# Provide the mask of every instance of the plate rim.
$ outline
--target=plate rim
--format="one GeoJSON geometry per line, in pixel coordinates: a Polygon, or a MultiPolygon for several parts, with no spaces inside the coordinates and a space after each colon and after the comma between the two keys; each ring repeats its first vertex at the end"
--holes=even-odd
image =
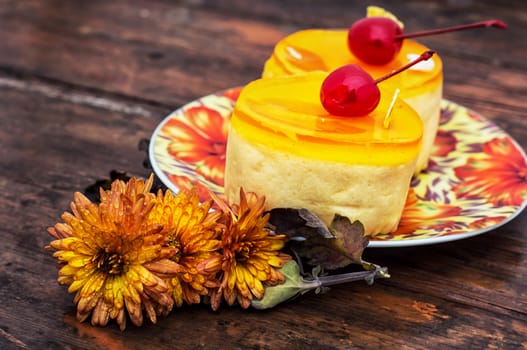
{"type": "MultiPolygon", "coordinates": [[[[150,139],[148,147],[148,157],[150,165],[156,176],[160,179],[162,183],[166,186],[175,194],[179,192],[179,188],[175,186],[175,184],[168,178],[155,160],[155,153],[154,140],[158,137],[160,132],[163,127],[172,117],[186,106],[186,104],[182,106],[171,112],[163,118],[163,119],[156,127],[152,133],[150,139]]],[[[210,94],[215,96],[216,94],[210,94]]]]}

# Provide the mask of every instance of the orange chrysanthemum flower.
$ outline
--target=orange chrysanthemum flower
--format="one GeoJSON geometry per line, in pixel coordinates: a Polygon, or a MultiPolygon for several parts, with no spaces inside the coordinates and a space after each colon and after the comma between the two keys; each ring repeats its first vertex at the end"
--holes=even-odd
{"type": "Polygon", "coordinates": [[[162,226],[147,219],[155,203],[155,196],[149,192],[152,185],[153,176],[146,182],[132,178],[128,183],[114,181],[110,190],[100,192],[101,204],[95,204],[79,193],[75,194],[71,207],[72,213],[65,212],[62,216],[63,223],[58,223],[53,227],[48,228],[48,232],[56,239],[50,243],[49,248],[56,250],[54,255],[61,263],[58,280],[60,284],[69,285],[68,292],[76,292],[74,301],[77,305],[77,318],[82,322],[91,315],[91,324],[103,326],[111,319],[115,319],[122,330],[126,328],[126,312],[134,324],[141,326],[145,310],[150,320],[155,324],[157,315],[168,313],[172,308],[173,304],[169,289],[162,277],[156,271],[163,271],[164,276],[180,272],[181,267],[169,259],[175,254],[175,249],[166,244],[166,237],[162,232],[162,226]]]}
{"type": "Polygon", "coordinates": [[[209,259],[202,264],[202,269],[212,271],[220,269],[218,277],[220,283],[219,287],[211,291],[211,305],[214,310],[218,309],[223,298],[230,306],[236,301],[244,308],[248,308],[253,298],[261,299],[264,294],[264,285],[275,285],[283,282],[285,278],[278,269],[291,257],[279,251],[285,246],[286,235],[276,235],[266,226],[269,218],[269,214],[264,214],[264,207],[265,197],[259,197],[253,193],[246,194],[241,189],[239,205],[234,205],[230,208],[224,203],[218,203],[226,214],[223,218],[225,227],[222,238],[222,256],[209,259]]]}
{"type": "Polygon", "coordinates": [[[221,227],[217,222],[221,212],[210,212],[212,201],[206,202],[200,205],[198,192],[196,188],[192,190],[181,190],[175,197],[169,190],[164,194],[159,190],[157,197],[157,202],[152,211],[149,221],[163,225],[163,233],[168,237],[168,245],[176,251],[170,258],[181,267],[181,271],[175,276],[169,277],[166,281],[171,291],[176,305],[180,306],[185,302],[189,304],[196,304],[201,302],[201,296],[208,295],[208,289],[218,286],[214,279],[216,273],[199,271],[197,266],[203,261],[215,256],[219,256],[221,227]]]}

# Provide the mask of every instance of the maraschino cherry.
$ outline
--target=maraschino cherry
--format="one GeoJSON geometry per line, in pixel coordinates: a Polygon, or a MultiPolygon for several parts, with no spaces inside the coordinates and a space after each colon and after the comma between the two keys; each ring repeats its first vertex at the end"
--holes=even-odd
{"type": "Polygon", "coordinates": [[[366,63],[376,65],[382,65],[391,61],[397,54],[400,50],[404,39],[438,34],[480,27],[493,27],[502,29],[506,29],[507,25],[503,22],[498,20],[490,20],[478,22],[470,24],[413,33],[408,34],[404,34],[402,28],[393,19],[382,17],[368,17],[355,22],[350,28],[348,32],[348,46],[351,52],[358,58],[366,63]]]}
{"type": "Polygon", "coordinates": [[[364,116],[368,114],[376,108],[380,99],[380,91],[377,84],[401,72],[422,61],[427,60],[432,57],[435,51],[430,50],[423,53],[417,58],[406,65],[394,71],[387,75],[375,80],[365,71],[359,66],[355,64],[346,65],[339,68],[330,73],[322,83],[320,94],[320,99],[323,106],[329,113],[339,116],[351,117],[364,116]]]}

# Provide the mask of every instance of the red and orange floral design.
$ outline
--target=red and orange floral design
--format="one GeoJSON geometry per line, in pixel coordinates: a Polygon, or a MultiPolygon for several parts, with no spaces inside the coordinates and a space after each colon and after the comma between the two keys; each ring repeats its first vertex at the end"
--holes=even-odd
{"type": "Polygon", "coordinates": [[[211,200],[211,196],[209,188],[204,184],[196,179],[190,177],[171,174],[168,174],[168,178],[177,188],[181,189],[190,190],[195,187],[197,191],[200,202],[211,200]]]}
{"type": "Polygon", "coordinates": [[[460,179],[460,183],[452,188],[459,198],[484,198],[489,202],[496,206],[517,206],[522,204],[527,197],[527,169],[525,165],[525,158],[515,145],[510,138],[503,137],[493,139],[483,144],[482,152],[484,157],[469,157],[464,165],[459,166],[454,169],[457,178],[460,179]]]}
{"type": "Polygon", "coordinates": [[[405,206],[398,229],[390,236],[401,236],[410,237],[418,230],[423,228],[423,223],[426,222],[433,223],[429,229],[443,231],[449,229],[454,229],[457,225],[456,221],[452,219],[460,214],[462,209],[459,206],[446,204],[431,204],[421,200],[419,200],[413,188],[412,187],[409,191],[405,206]]]}
{"type": "Polygon", "coordinates": [[[167,121],[163,129],[164,133],[170,140],[167,151],[174,158],[194,166],[196,173],[217,184],[222,186],[225,166],[225,156],[228,127],[228,120],[221,115],[218,111],[204,106],[195,106],[185,110],[183,114],[184,118],[175,118],[167,121]]]}
{"type": "Polygon", "coordinates": [[[433,154],[437,157],[447,157],[451,152],[455,151],[457,143],[456,137],[451,133],[447,131],[443,130],[438,130],[435,140],[433,148],[433,154]]]}

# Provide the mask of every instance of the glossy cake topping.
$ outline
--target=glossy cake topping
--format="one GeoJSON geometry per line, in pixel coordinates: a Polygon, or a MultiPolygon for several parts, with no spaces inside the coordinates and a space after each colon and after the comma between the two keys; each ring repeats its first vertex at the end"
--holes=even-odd
{"type": "MultiPolygon", "coordinates": [[[[266,78],[275,76],[290,75],[313,71],[323,71],[328,72],[348,64],[358,64],[376,80],[388,72],[408,64],[428,48],[412,40],[404,40],[397,56],[389,62],[383,65],[369,64],[362,61],[352,55],[347,46],[348,30],[335,30],[311,29],[297,32],[292,34],[278,42],[271,57],[266,62],[262,76],[266,78]]],[[[428,61],[422,62],[382,84],[388,84],[387,89],[401,88],[401,97],[418,95],[432,88],[441,84],[442,74],[442,62],[437,54],[428,61]]]]}
{"type": "Polygon", "coordinates": [[[322,72],[313,72],[299,75],[256,80],[248,85],[242,90],[233,112],[231,125],[234,131],[252,143],[269,148],[307,158],[355,164],[376,165],[392,165],[408,163],[414,159],[419,152],[423,129],[422,121],[414,110],[401,100],[397,99],[390,114],[390,126],[385,128],[384,121],[393,98],[393,91],[380,85],[381,97],[377,108],[366,116],[358,118],[348,118],[329,114],[320,103],[320,91],[322,84],[328,73],[322,72]]]}

